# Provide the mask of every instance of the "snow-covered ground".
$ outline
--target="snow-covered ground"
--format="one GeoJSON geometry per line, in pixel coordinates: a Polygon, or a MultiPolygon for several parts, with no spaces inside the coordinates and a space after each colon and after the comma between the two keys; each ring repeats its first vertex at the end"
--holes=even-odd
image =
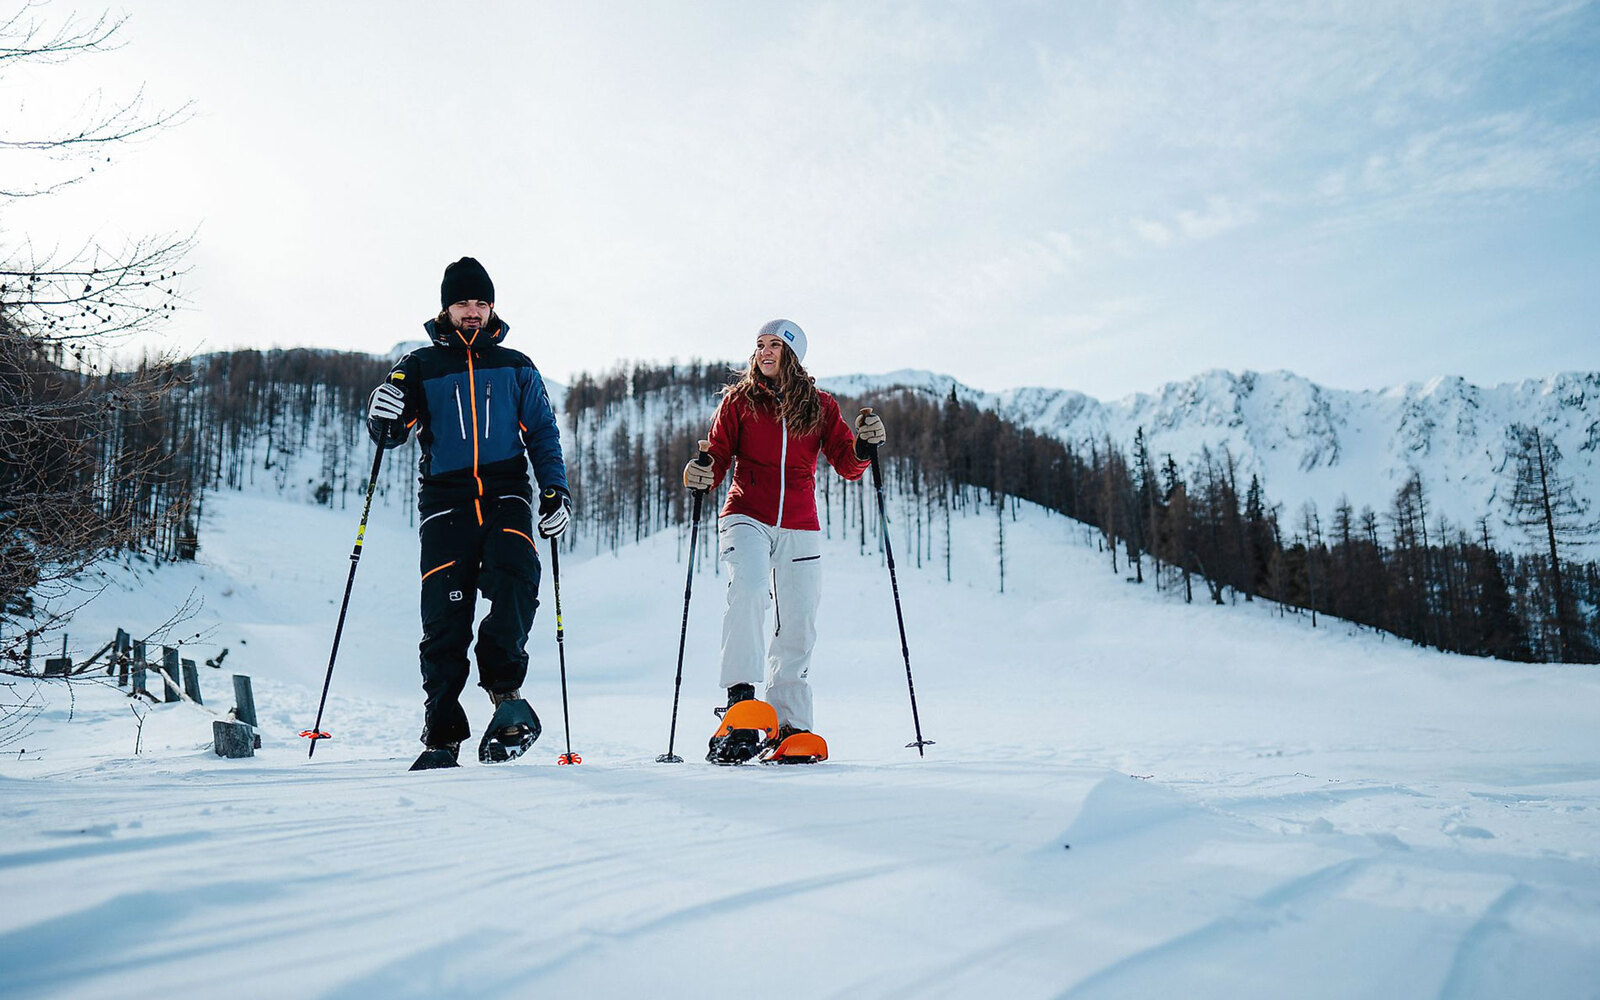
{"type": "MultiPolygon", "coordinates": [[[[0,992],[6,997],[709,997],[1597,997],[1600,976],[1600,671],[1450,657],[1248,604],[1218,608],[1122,581],[1074,523],[1026,507],[1006,529],[1005,594],[998,593],[992,514],[955,521],[952,584],[940,565],[917,569],[897,526],[900,581],[928,757],[916,756],[887,570],[851,538],[831,541],[815,682],[819,723],[835,755],[825,766],[718,768],[699,762],[713,719],[721,579],[696,575],[677,748],[689,762],[665,766],[687,538],[669,531],[620,552],[563,556],[573,744],[584,764],[557,767],[564,744],[548,574],[527,692],[547,726],[529,757],[504,765],[408,774],[419,728],[415,535],[399,509],[380,509],[368,537],[324,725],[335,734],[309,762],[297,736],[313,719],[357,515],[255,496],[210,499],[199,564],[112,573],[112,588],[73,624],[73,646],[96,649],[117,626],[148,630],[191,590],[205,605],[181,633],[208,632],[184,654],[201,660],[229,647],[223,671],[200,668],[207,706],[151,706],[140,733],[127,698],[101,682],[40,687],[45,710],[0,759],[0,992]],[[231,671],[253,675],[265,745],[252,760],[222,760],[209,751],[211,711],[228,709],[231,671]]],[[[487,698],[472,698],[474,725],[488,718],[487,698]]]]}

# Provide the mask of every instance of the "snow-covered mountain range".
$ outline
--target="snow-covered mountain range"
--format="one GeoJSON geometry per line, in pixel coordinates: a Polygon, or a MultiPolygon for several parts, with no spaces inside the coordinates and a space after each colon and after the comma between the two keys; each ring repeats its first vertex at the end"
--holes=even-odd
{"type": "Polygon", "coordinates": [[[1217,370],[1108,403],[1071,390],[1029,387],[988,394],[946,376],[916,369],[877,375],[852,375],[819,380],[830,391],[866,399],[899,386],[942,400],[954,389],[959,400],[995,410],[1004,418],[1075,445],[1110,440],[1127,451],[1141,427],[1157,464],[1169,453],[1186,468],[1205,447],[1234,456],[1243,487],[1252,473],[1260,476],[1269,498],[1293,517],[1305,503],[1314,501],[1325,518],[1343,496],[1358,510],[1367,505],[1382,515],[1413,470],[1421,476],[1432,515],[1469,529],[1486,516],[1494,536],[1506,535],[1504,500],[1510,489],[1508,428],[1517,423],[1538,427],[1562,451],[1562,473],[1572,479],[1580,499],[1600,495],[1600,372],[1574,372],[1486,387],[1446,377],[1379,390],[1352,391],[1327,388],[1288,371],[1235,373],[1217,370]]]}

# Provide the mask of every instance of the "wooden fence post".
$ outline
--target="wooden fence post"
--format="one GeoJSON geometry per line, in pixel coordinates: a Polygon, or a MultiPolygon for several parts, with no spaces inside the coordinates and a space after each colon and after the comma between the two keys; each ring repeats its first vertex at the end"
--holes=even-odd
{"type": "Polygon", "coordinates": [[[120,627],[117,631],[116,642],[115,665],[117,673],[119,687],[127,687],[129,680],[131,645],[131,635],[120,627]]]}
{"type": "Polygon", "coordinates": [[[165,676],[163,685],[164,691],[164,702],[169,703],[182,701],[181,693],[175,686],[178,682],[180,671],[179,654],[177,648],[162,646],[162,665],[165,676]]]}
{"type": "Polygon", "coordinates": [[[55,658],[45,657],[43,672],[45,677],[59,676],[64,677],[70,674],[73,664],[71,659],[67,654],[68,639],[64,632],[62,640],[62,651],[61,656],[55,658]]]}
{"type": "Polygon", "coordinates": [[[234,674],[232,678],[234,688],[236,717],[241,721],[253,727],[258,727],[258,722],[251,683],[251,678],[247,675],[234,674]]]}
{"type": "Polygon", "coordinates": [[[191,659],[183,659],[181,663],[182,669],[182,683],[186,694],[197,704],[203,704],[200,689],[196,662],[191,659]]]}
{"type": "Polygon", "coordinates": [[[139,640],[132,643],[132,653],[133,661],[132,666],[130,695],[135,696],[148,693],[147,684],[147,649],[144,640],[139,640]]]}

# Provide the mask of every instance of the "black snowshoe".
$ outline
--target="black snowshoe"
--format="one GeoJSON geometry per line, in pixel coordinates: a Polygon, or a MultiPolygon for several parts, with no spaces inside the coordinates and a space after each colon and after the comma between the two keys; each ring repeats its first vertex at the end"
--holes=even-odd
{"type": "Polygon", "coordinates": [[[434,769],[458,767],[459,744],[452,744],[442,747],[431,747],[425,750],[410,767],[409,771],[418,771],[434,769]]]}
{"type": "Polygon", "coordinates": [[[499,702],[477,749],[480,763],[498,763],[518,758],[537,740],[542,730],[540,721],[527,701],[521,698],[509,698],[499,702]]]}

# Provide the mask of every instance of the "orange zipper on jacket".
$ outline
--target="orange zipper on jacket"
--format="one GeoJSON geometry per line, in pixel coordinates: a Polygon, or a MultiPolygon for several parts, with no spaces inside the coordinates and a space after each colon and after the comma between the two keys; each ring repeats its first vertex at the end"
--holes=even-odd
{"type": "MultiPolygon", "coordinates": [[[[478,439],[479,423],[476,405],[475,376],[475,368],[472,357],[472,345],[475,341],[477,332],[470,341],[462,337],[467,349],[467,359],[469,378],[469,394],[472,414],[473,474],[477,487],[477,496],[474,501],[478,525],[482,525],[481,498],[484,492],[483,485],[479,472],[479,443],[478,439]]],[[[461,337],[460,330],[456,334],[461,337]]]]}

